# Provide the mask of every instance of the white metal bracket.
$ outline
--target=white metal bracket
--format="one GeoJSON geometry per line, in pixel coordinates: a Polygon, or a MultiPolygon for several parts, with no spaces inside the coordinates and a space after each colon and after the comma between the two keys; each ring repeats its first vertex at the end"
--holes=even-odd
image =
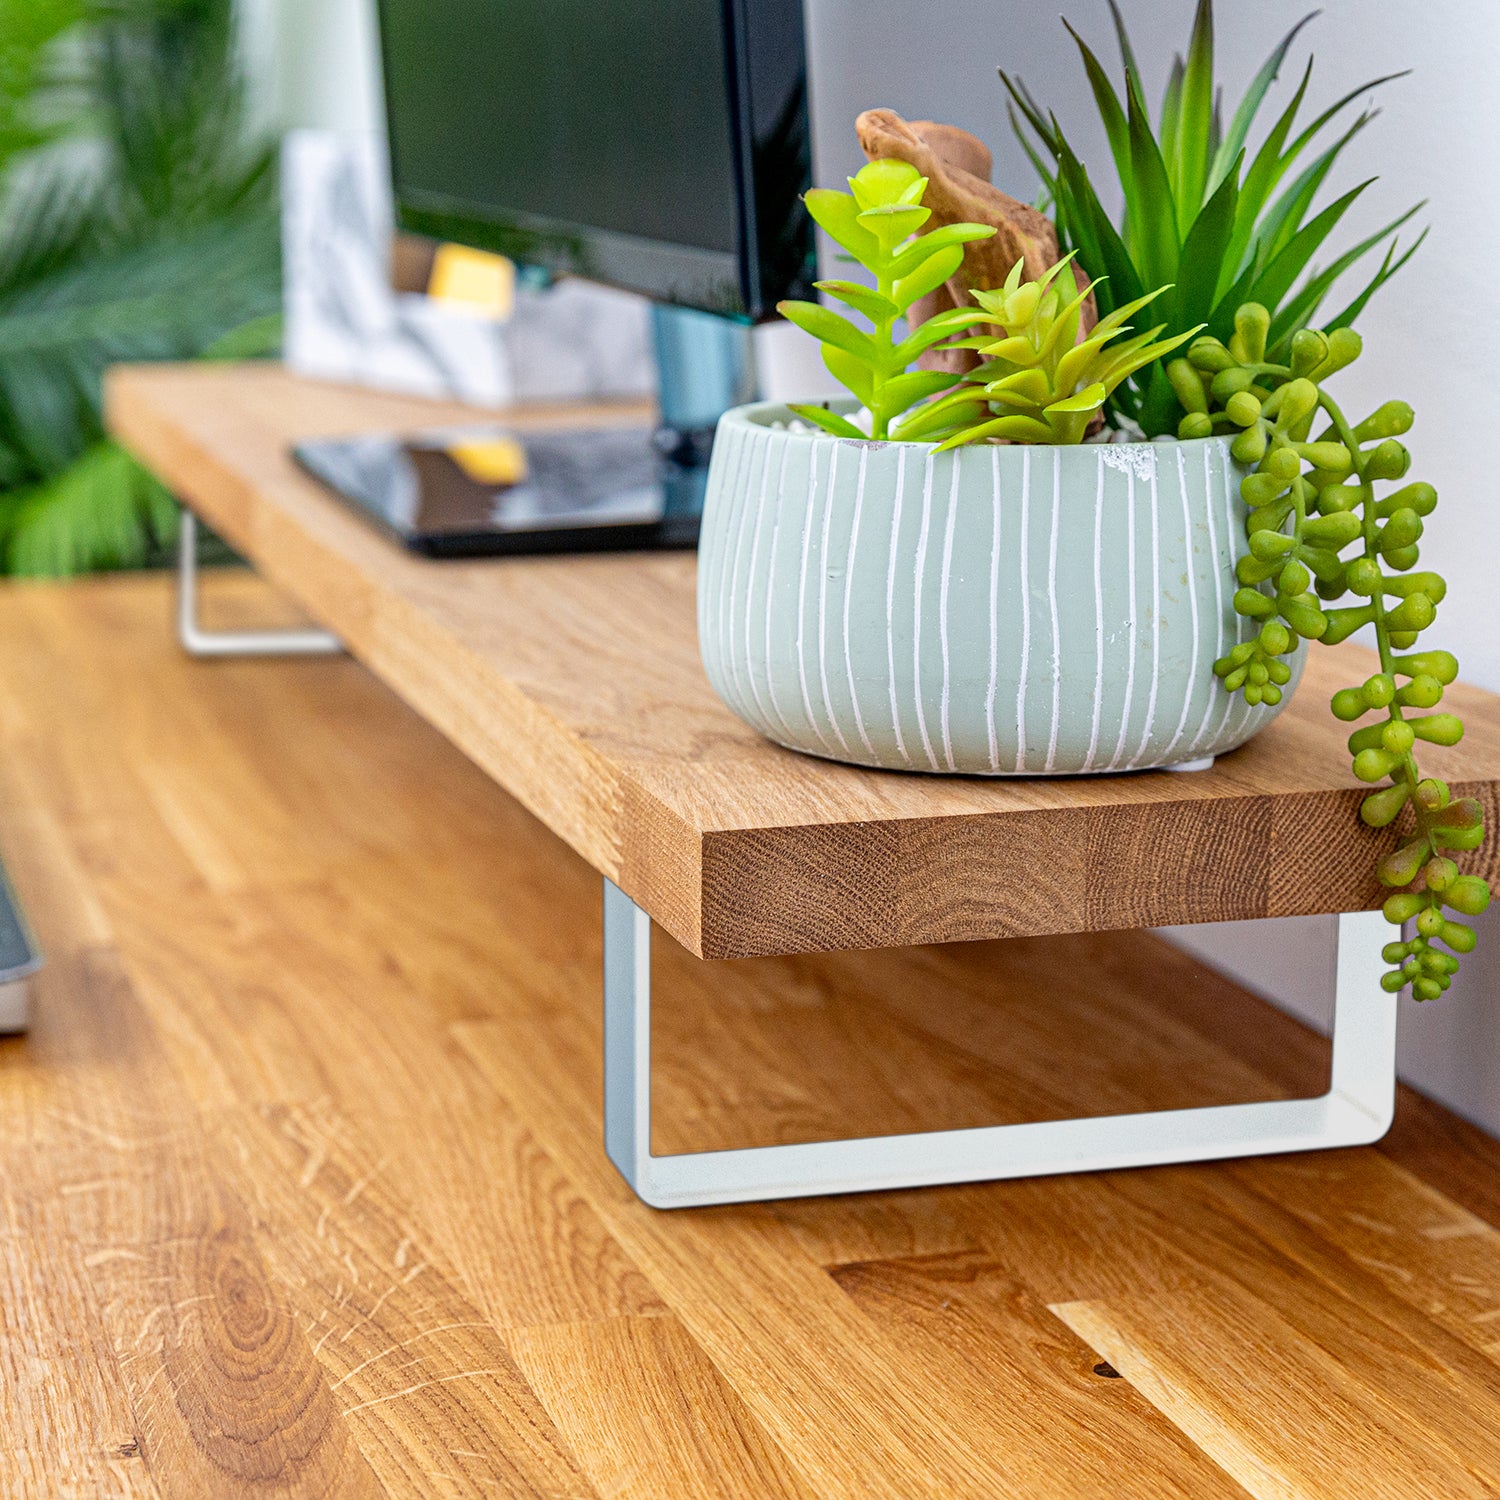
{"type": "Polygon", "coordinates": [[[198,622],[197,520],[191,510],[184,506],[180,510],[177,576],[177,626],[180,643],[189,654],[199,657],[226,657],[333,654],[345,649],[336,636],[316,628],[252,631],[214,631],[204,629],[198,622]]]}
{"type": "Polygon", "coordinates": [[[29,1026],[31,978],[42,965],[43,959],[4,867],[0,865],[0,1036],[24,1033],[29,1026]]]}
{"type": "Polygon", "coordinates": [[[607,878],[604,884],[604,1107],[606,1152],[642,1200],[660,1209],[1155,1165],[1367,1144],[1387,1133],[1394,1115],[1397,998],[1379,987],[1386,924],[1380,911],[1340,915],[1331,1086],[1323,1096],[1065,1120],[659,1156],[650,1146],[650,917],[607,878]]]}

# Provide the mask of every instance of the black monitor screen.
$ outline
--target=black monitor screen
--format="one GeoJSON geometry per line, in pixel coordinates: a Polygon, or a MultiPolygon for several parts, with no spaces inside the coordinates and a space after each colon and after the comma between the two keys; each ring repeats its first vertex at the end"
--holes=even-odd
{"type": "Polygon", "coordinates": [[[762,317],[778,297],[804,290],[812,246],[798,198],[806,185],[808,162],[801,0],[382,0],[382,37],[394,181],[401,221],[411,229],[506,252],[523,261],[620,285],[669,301],[739,316],[762,317]]]}

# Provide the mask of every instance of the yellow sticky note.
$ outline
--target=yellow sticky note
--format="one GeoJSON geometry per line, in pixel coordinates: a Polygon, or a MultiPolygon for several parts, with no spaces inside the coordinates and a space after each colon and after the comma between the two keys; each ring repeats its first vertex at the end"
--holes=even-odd
{"type": "Polygon", "coordinates": [[[467,476],[477,484],[499,486],[520,484],[527,478],[527,462],[523,444],[512,438],[500,438],[451,444],[446,451],[467,476]]]}
{"type": "Polygon", "coordinates": [[[437,248],[428,287],[428,295],[437,300],[459,306],[476,315],[499,321],[509,317],[514,303],[515,265],[506,257],[444,242],[437,248]]]}

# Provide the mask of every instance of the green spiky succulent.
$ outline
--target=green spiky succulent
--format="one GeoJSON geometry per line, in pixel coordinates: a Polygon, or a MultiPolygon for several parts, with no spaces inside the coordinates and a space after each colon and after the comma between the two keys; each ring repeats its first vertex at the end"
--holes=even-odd
{"type": "Polygon", "coordinates": [[[910,369],[921,354],[974,324],[977,309],[952,309],[908,327],[909,308],[947,281],[959,269],[965,244],[995,235],[993,226],[960,223],[945,226],[924,235],[918,233],[932,214],[922,203],[928,180],[907,162],[885,158],[869,163],[848,181],[852,192],[813,188],[803,199],[814,220],[875,279],[875,287],[844,280],[820,281],[815,286],[869,321],[870,330],[823,305],[793,300],[777,304],[783,316],[821,342],[825,367],[870,412],[870,431],[863,431],[846,418],[818,405],[793,405],[793,412],[836,436],[883,439],[906,436],[892,425],[916,404],[954,385],[960,377],[949,372],[910,369]]]}
{"type": "MultiPolygon", "coordinates": [[[[1358,98],[1401,74],[1375,79],[1346,94],[1300,130],[1295,127],[1313,69],[1310,60],[1293,96],[1253,152],[1247,146],[1257,115],[1306,17],[1275,46],[1225,124],[1214,81],[1213,0],[1199,0],[1186,55],[1177,57],[1155,122],[1145,102],[1141,74],[1115,0],[1110,0],[1124,71],[1122,95],[1094,53],[1074,31],[1125,206],[1118,228],[1102,205],[1090,175],[1054,116],[1036,101],[1021,81],[1002,71],[1013,127],[1043,180],[1061,237],[1091,274],[1109,277],[1098,297],[1102,314],[1156,285],[1175,282],[1175,292],[1162,309],[1172,333],[1200,324],[1223,341],[1231,336],[1235,308],[1252,301],[1271,310],[1270,347],[1284,356],[1291,333],[1311,323],[1338,279],[1364,257],[1386,246],[1380,265],[1346,307],[1321,322],[1325,332],[1352,324],[1370,297],[1410,258],[1420,240],[1398,255],[1395,234],[1421,207],[1420,203],[1321,265],[1314,264],[1372,178],[1317,208],[1318,194],[1347,146],[1375,115],[1369,108],[1320,150],[1313,146],[1358,98]]],[[[1110,415],[1130,419],[1149,436],[1171,433],[1183,412],[1160,364],[1144,368],[1114,392],[1110,415]]]]}
{"type": "Polygon", "coordinates": [[[1436,572],[1416,570],[1425,520],[1437,506],[1436,490],[1420,480],[1378,495],[1376,487],[1405,480],[1410,456],[1399,439],[1413,423],[1411,406],[1388,401],[1362,421],[1351,425],[1323,383],[1359,356],[1362,341],[1351,328],[1295,331],[1284,361],[1267,352],[1272,319],[1264,305],[1240,306],[1228,345],[1207,335],[1165,371],[1186,411],[1178,430],[1183,438],[1233,432],[1232,453],[1255,470],[1241,481],[1250,551],[1237,565],[1236,612],[1260,622],[1259,632],[1214,664],[1225,686],[1253,703],[1277,703],[1292,671],[1286,659],[1303,638],[1337,644],[1365,626],[1374,628],[1381,668],[1363,683],[1335,693],[1331,711],[1343,722],[1378,716],[1349,737],[1355,777],[1378,788],[1364,798],[1360,816],[1373,828],[1404,827],[1400,845],[1380,861],[1376,874],[1393,892],[1383,906],[1389,921],[1415,929],[1386,946],[1384,988],[1427,1000],[1441,995],[1476,942],[1475,930],[1456,917],[1477,915],[1489,905],[1490,888],[1481,877],[1461,874],[1450,854],[1478,849],[1484,838],[1482,805],[1470,798],[1454,799],[1444,782],[1424,776],[1416,758],[1418,745],[1452,746],[1465,732],[1456,714],[1434,711],[1459,671],[1457,660],[1445,650],[1414,650],[1447,591],[1436,572]],[[1327,608],[1348,595],[1360,602],[1327,608]]]}
{"type": "Polygon", "coordinates": [[[1127,319],[1170,289],[1161,287],[1115,309],[1081,337],[1084,308],[1093,285],[1078,286],[1071,255],[1056,263],[1038,280],[1022,281],[1023,263],[1015,264],[1001,289],[973,293],[981,309],[974,321],[1000,331],[952,339],[944,348],[975,350],[983,361],[958,387],[923,407],[903,424],[902,437],[939,441],[940,450],[994,438],[1030,443],[1075,444],[1081,442],[1113,391],[1133,373],[1175,349],[1199,329],[1159,341],[1163,324],[1132,336],[1127,319]]]}

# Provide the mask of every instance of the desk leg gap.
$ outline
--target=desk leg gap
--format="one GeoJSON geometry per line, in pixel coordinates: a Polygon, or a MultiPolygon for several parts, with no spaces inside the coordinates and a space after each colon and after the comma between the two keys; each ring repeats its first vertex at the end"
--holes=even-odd
{"type": "Polygon", "coordinates": [[[1157,1165],[1366,1144],[1386,1133],[1394,1113],[1396,998],[1380,989],[1379,949],[1385,921],[1379,912],[1341,915],[1330,1089],[1318,1098],[1279,1100],[670,1155],[651,1153],[651,918],[609,880],[604,881],[604,1021],[605,1145],[611,1159],[643,1201],[665,1209],[1157,1165]]]}
{"type": "Polygon", "coordinates": [[[187,654],[202,658],[327,655],[344,652],[343,643],[333,634],[316,628],[249,631],[210,630],[201,625],[199,618],[199,585],[197,517],[184,505],[180,509],[176,579],[176,617],[178,640],[187,654]]]}

